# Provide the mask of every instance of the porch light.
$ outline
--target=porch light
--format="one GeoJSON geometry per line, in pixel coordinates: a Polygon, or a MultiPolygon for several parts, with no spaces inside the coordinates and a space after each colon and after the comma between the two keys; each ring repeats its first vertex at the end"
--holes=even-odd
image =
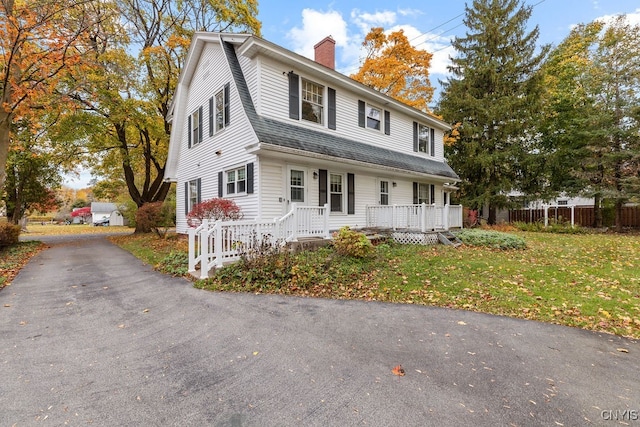
{"type": "Polygon", "coordinates": [[[397,187],[397,183],[396,182],[392,182],[392,185],[394,188],[397,187]]]}
{"type": "Polygon", "coordinates": [[[318,173],[319,172],[315,171],[313,173],[313,179],[316,180],[318,179],[318,173]]]}

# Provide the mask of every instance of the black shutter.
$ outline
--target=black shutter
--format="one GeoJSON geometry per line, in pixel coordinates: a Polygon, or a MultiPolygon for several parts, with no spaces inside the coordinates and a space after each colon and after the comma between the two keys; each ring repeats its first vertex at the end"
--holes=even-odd
{"type": "Polygon", "coordinates": [[[299,98],[299,76],[293,72],[289,72],[289,117],[293,119],[299,120],[300,101],[299,98]]]}
{"type": "Polygon", "coordinates": [[[430,151],[431,156],[435,156],[435,131],[432,127],[430,130],[430,147],[431,153],[430,151]]]}
{"type": "Polygon", "coordinates": [[[414,152],[418,152],[419,151],[418,142],[418,124],[417,122],[413,122],[413,150],[414,152]]]}
{"type": "Polygon", "coordinates": [[[203,108],[204,107],[200,106],[198,112],[199,110],[199,127],[198,131],[199,135],[199,143],[202,142],[203,138],[203,125],[203,108]]]}
{"type": "Polygon", "coordinates": [[[435,185],[431,184],[430,187],[430,203],[433,204],[435,203],[435,185]]]}
{"type": "Polygon", "coordinates": [[[214,99],[212,96],[209,100],[209,115],[208,120],[209,132],[209,136],[212,136],[214,132],[214,99]]]}
{"type": "Polygon", "coordinates": [[[192,131],[192,117],[193,116],[189,115],[188,120],[188,148],[191,148],[192,144],[192,139],[191,141],[192,135],[191,136],[192,131]]]}
{"type": "Polygon", "coordinates": [[[254,193],[254,163],[252,162],[253,163],[248,163],[246,166],[246,191],[249,195],[250,194],[254,193]]]}
{"type": "Polygon", "coordinates": [[[327,203],[327,170],[323,169],[319,169],[319,205],[322,206],[327,203]]]}
{"type": "Polygon", "coordinates": [[[228,82],[224,87],[224,124],[226,128],[229,125],[230,121],[230,85],[228,82]]]}
{"type": "Polygon", "coordinates": [[[189,183],[188,181],[184,183],[185,190],[185,216],[188,215],[189,211],[189,183]]]}
{"type": "Polygon", "coordinates": [[[201,186],[202,188],[201,182],[201,178],[198,178],[197,181],[197,204],[201,203],[201,186]]]}
{"type": "Polygon", "coordinates": [[[358,123],[359,127],[365,127],[366,118],[365,115],[365,102],[360,100],[358,102],[358,123]]]}
{"type": "Polygon", "coordinates": [[[418,204],[418,184],[417,182],[413,182],[413,204],[418,204]]]}
{"type": "Polygon", "coordinates": [[[385,131],[384,131],[386,135],[390,135],[390,112],[385,110],[384,113],[384,121],[385,131]]]}
{"type": "Polygon", "coordinates": [[[218,197],[223,197],[223,172],[219,172],[218,175],[218,197]]]}
{"type": "Polygon", "coordinates": [[[355,214],[355,176],[351,173],[347,173],[347,204],[348,214],[355,214]]]}
{"type": "Polygon", "coordinates": [[[328,128],[335,130],[336,128],[336,93],[335,89],[328,88],[328,128]]]}

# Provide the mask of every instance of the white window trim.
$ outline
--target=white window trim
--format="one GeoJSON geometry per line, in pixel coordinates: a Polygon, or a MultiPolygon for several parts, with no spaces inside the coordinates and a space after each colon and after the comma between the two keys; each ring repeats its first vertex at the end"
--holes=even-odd
{"type": "Polygon", "coordinates": [[[246,195],[247,185],[247,176],[246,165],[241,165],[224,170],[223,176],[224,182],[224,195],[228,197],[233,197],[246,195]],[[244,179],[245,183],[244,187],[244,191],[237,191],[238,180],[237,177],[237,172],[244,169],[244,179]],[[236,179],[234,181],[234,192],[228,192],[230,181],[229,183],[228,176],[230,172],[235,172],[236,179]]]}
{"type": "Polygon", "coordinates": [[[327,175],[328,182],[328,186],[327,191],[330,213],[330,214],[341,215],[348,213],[346,207],[347,200],[347,178],[346,173],[328,171],[328,177],[327,175]],[[341,176],[341,210],[337,211],[333,211],[331,202],[332,198],[332,194],[335,194],[331,190],[331,175],[341,176]]]}
{"type": "Polygon", "coordinates": [[[384,129],[384,109],[373,104],[367,102],[365,105],[365,128],[378,132],[382,132],[384,129]],[[368,115],[370,109],[378,110],[379,114],[379,120],[378,118],[379,125],[378,129],[369,126],[369,113],[368,115]]]}
{"type": "Polygon", "coordinates": [[[188,180],[188,201],[187,212],[191,212],[196,204],[198,203],[198,179],[188,180]],[[195,195],[194,193],[195,190],[195,195]]]}
{"type": "Polygon", "coordinates": [[[214,93],[214,134],[224,131],[226,129],[225,120],[225,111],[224,107],[227,100],[225,98],[225,90],[223,85],[219,90],[214,93]],[[218,125],[218,114],[219,112],[217,102],[217,95],[221,94],[222,101],[222,105],[220,109],[220,112],[222,120],[222,126],[219,130],[218,125]]]}
{"type": "Polygon", "coordinates": [[[430,147],[431,143],[430,138],[430,127],[422,124],[418,122],[418,153],[421,153],[427,155],[432,155],[432,153],[430,153],[430,147]],[[425,151],[421,151],[420,148],[420,136],[422,127],[426,129],[426,134],[425,151]]]}
{"type": "Polygon", "coordinates": [[[325,127],[327,122],[327,118],[326,118],[328,106],[327,103],[327,87],[312,80],[301,76],[300,81],[299,96],[300,120],[307,123],[311,123],[316,125],[325,127]],[[313,102],[307,101],[304,98],[304,87],[306,81],[321,88],[322,103],[318,104],[313,102]],[[320,122],[312,121],[304,118],[303,109],[303,102],[309,102],[313,105],[319,105],[322,109],[321,113],[320,122]]]}
{"type": "Polygon", "coordinates": [[[379,205],[383,206],[381,202],[382,194],[381,183],[383,182],[387,182],[387,206],[388,206],[392,205],[391,190],[391,188],[393,184],[391,179],[382,178],[378,178],[376,181],[376,193],[378,197],[377,201],[379,205]]]}
{"type": "Polygon", "coordinates": [[[198,145],[202,142],[200,138],[200,122],[204,120],[204,118],[199,118],[200,112],[200,107],[197,107],[191,114],[189,119],[191,123],[191,135],[188,136],[191,138],[191,148],[192,148],[198,145]]]}

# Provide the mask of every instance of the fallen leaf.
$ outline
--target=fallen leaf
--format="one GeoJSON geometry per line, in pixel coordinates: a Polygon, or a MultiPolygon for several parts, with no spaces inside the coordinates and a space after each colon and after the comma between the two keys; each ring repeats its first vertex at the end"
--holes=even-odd
{"type": "Polygon", "coordinates": [[[125,326],[124,324],[121,324],[117,326],[122,329],[126,327],[125,326]]]}
{"type": "Polygon", "coordinates": [[[405,372],[401,365],[397,365],[392,369],[392,373],[395,375],[400,376],[404,376],[405,374],[405,372]]]}
{"type": "Polygon", "coordinates": [[[628,349],[624,348],[617,348],[617,351],[620,352],[628,353],[629,352],[628,349]]]}
{"type": "Polygon", "coordinates": [[[460,325],[466,325],[466,322],[462,321],[461,321],[456,322],[460,325]]]}
{"type": "Polygon", "coordinates": [[[254,351],[253,354],[255,356],[256,356],[260,353],[258,351],[254,351]]]}
{"type": "Polygon", "coordinates": [[[149,309],[145,309],[144,308],[143,313],[148,313],[149,311],[149,309]]]}
{"type": "Polygon", "coordinates": [[[11,305],[9,304],[4,304],[4,307],[11,307],[11,305]]]}

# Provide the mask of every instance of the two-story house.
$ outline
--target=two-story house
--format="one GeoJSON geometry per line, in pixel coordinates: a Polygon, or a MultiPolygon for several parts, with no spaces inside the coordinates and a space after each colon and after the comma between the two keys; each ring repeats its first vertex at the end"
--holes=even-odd
{"type": "Polygon", "coordinates": [[[177,232],[187,232],[186,215],[197,202],[216,197],[233,199],[242,209],[245,218],[275,218],[285,215],[292,205],[328,206],[330,227],[335,230],[343,226],[360,227],[365,225],[367,206],[423,203],[445,206],[460,177],[444,162],[443,135],[449,128],[443,121],[391,98],[334,70],[335,42],[329,36],[316,45],[316,61],[311,60],[253,35],[221,33],[195,33],[170,111],[172,130],[165,179],[177,182],[177,232]]]}

